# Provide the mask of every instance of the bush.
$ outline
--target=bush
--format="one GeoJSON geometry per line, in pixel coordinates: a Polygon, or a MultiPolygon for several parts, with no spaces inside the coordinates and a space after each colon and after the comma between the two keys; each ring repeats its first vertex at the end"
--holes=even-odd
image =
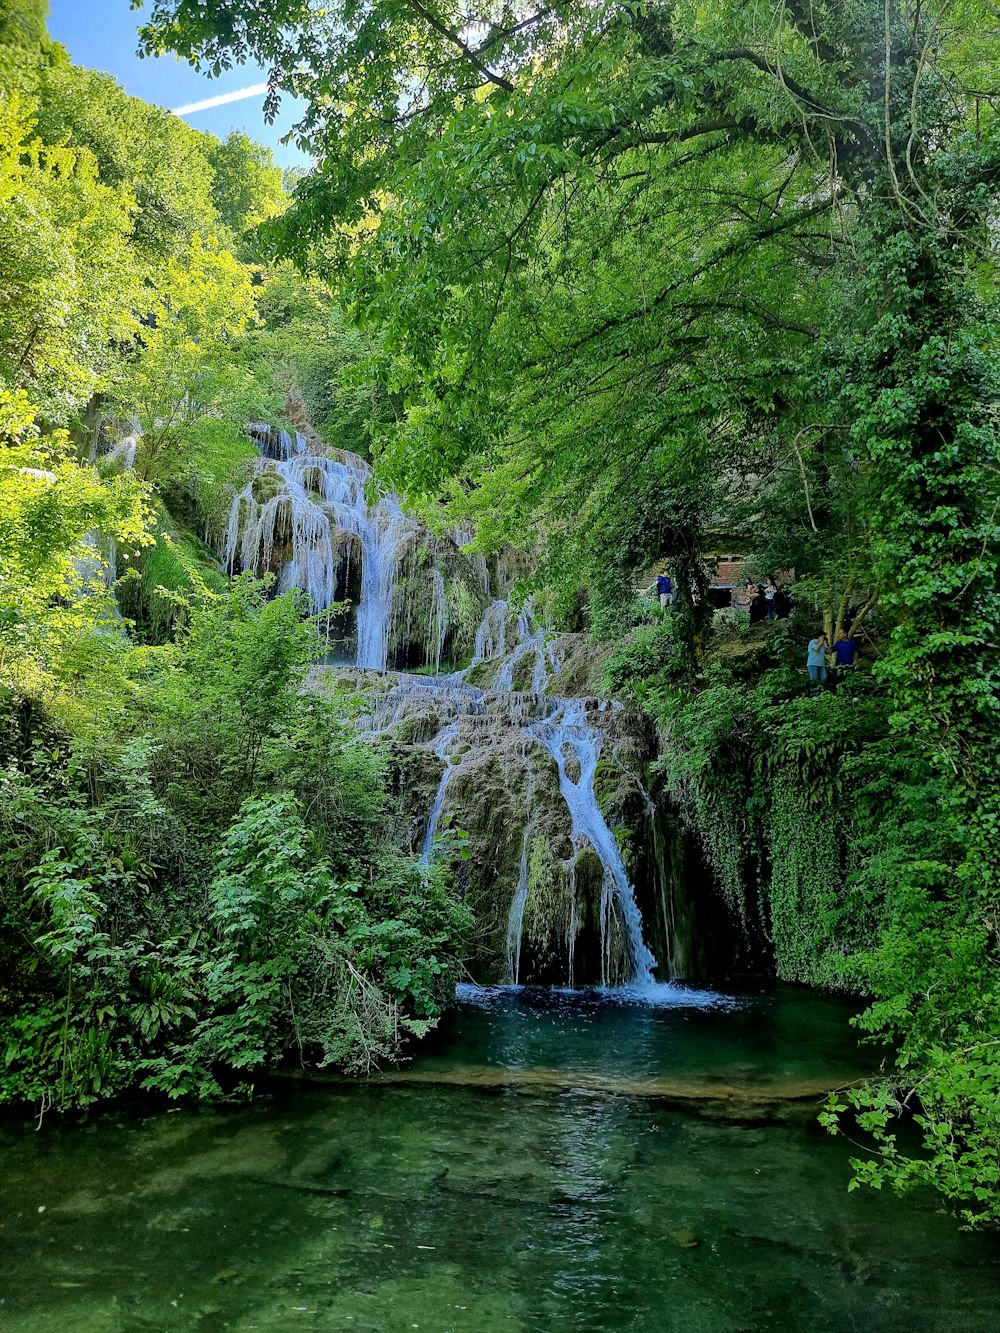
{"type": "Polygon", "coordinates": [[[108,715],[114,734],[73,738],[28,702],[6,696],[0,752],[0,964],[1,1102],[34,1101],[39,1108],[83,1106],[139,1085],[174,1096],[213,1096],[251,1081],[257,1070],[289,1059],[361,1071],[402,1054],[407,1040],[432,1026],[453,990],[468,913],[454,896],[446,869],[401,856],[390,846],[385,759],[374,746],[359,743],[336,699],[302,692],[303,675],[319,640],[290,597],[269,598],[267,588],[243,578],[226,595],[194,602],[180,643],[128,651],[122,696],[108,715]]]}

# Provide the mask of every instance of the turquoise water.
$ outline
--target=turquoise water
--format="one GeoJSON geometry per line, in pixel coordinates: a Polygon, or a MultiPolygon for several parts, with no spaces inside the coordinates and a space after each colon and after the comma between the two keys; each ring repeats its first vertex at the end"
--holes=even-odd
{"type": "Polygon", "coordinates": [[[996,1328],[997,1257],[991,1240],[962,1234],[929,1195],[905,1200],[847,1192],[849,1146],[820,1132],[813,1121],[819,1088],[851,1078],[860,1068],[842,1004],[791,987],[726,996],[663,991],[655,1007],[599,996],[470,991],[408,1071],[371,1084],[280,1084],[248,1105],[136,1117],[118,1113],[73,1126],[49,1116],[41,1130],[8,1124],[0,1133],[0,1328],[20,1331],[273,1330],[685,1330],[981,1330],[996,1328]]]}

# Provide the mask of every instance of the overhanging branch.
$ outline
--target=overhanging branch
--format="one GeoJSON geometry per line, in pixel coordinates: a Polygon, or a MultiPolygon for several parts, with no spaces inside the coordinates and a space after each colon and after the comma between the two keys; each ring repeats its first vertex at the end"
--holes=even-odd
{"type": "Polygon", "coordinates": [[[420,15],[428,25],[444,37],[461,52],[465,59],[490,82],[507,92],[515,92],[514,85],[503,76],[493,71],[481,61],[474,50],[455,32],[444,23],[419,0],[405,0],[406,4],[420,15]]]}

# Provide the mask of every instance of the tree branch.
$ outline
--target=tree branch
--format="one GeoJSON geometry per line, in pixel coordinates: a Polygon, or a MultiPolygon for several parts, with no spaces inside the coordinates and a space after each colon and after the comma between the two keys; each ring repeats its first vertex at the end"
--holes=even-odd
{"type": "Polygon", "coordinates": [[[749,48],[736,48],[729,51],[715,53],[706,63],[714,61],[727,62],[746,62],[775,80],[809,112],[831,122],[842,124],[850,130],[855,140],[863,144],[873,156],[881,156],[881,146],[863,123],[822,104],[803,86],[769,61],[749,48]]]}
{"type": "Polygon", "coordinates": [[[443,36],[463,54],[464,58],[490,82],[503,90],[511,93],[515,91],[514,85],[505,77],[490,70],[478,57],[475,51],[456,33],[425,7],[420,0],[403,0],[406,4],[420,15],[426,23],[443,36]]]}

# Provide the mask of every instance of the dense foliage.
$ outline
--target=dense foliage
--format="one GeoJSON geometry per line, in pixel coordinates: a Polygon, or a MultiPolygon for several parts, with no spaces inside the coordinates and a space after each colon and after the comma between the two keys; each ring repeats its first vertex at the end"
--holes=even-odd
{"type": "MultiPolygon", "coordinates": [[[[456,514],[474,519],[484,549],[535,536],[536,585],[568,620],[588,607],[592,625],[618,637],[632,622],[632,587],[653,560],[669,559],[681,589],[682,623],[667,646],[646,626],[636,630],[634,685],[684,691],[671,710],[688,725],[675,760],[702,793],[706,841],[720,836],[712,821],[728,799],[711,765],[715,745],[738,752],[746,717],[782,738],[773,762],[751,755],[751,805],[772,804],[767,909],[780,970],[813,979],[850,974],[876,997],[864,1024],[896,1044],[897,1071],[851,1099],[878,1153],[859,1167],[859,1179],[901,1187],[929,1178],[975,1219],[996,1216],[1000,1069],[996,843],[998,824],[997,522],[996,187],[1000,172],[996,18],[989,4],[839,2],[771,7],[677,2],[515,5],[502,0],[378,0],[367,6],[283,0],[266,14],[241,0],[154,0],[144,39],[216,70],[251,55],[308,103],[299,132],[319,161],[269,235],[276,253],[293,254],[337,285],[362,325],[378,332],[367,374],[404,407],[376,433],[384,473],[415,491],[450,494],[456,514]],[[826,626],[866,623],[878,652],[876,703],[835,713],[775,694],[698,677],[711,653],[702,554],[736,540],[764,571],[793,567],[826,626]],[[875,816],[866,775],[848,801],[828,799],[819,753],[870,765],[891,755],[893,809],[875,816]],[[906,1158],[893,1133],[904,1100],[918,1107],[927,1156],[906,1158]],[[857,859],[835,859],[846,835],[857,859]]],[[[723,883],[736,864],[720,852],[723,883]]]]}
{"type": "Polygon", "coordinates": [[[369,422],[386,410],[344,379],[365,352],[320,280],[301,280],[287,264],[262,264],[255,232],[289,205],[269,153],[238,134],[221,143],[123,92],[108,76],[79,69],[46,37],[42,12],[17,23],[5,7],[0,14],[0,898],[0,1102],[33,1101],[38,1112],[80,1106],[139,1086],[171,1095],[213,1095],[252,1083],[260,1069],[290,1060],[362,1071],[397,1056],[432,1024],[452,991],[467,917],[440,865],[429,869],[394,849],[385,758],[363,743],[336,699],[302,692],[304,677],[321,644],[301,605],[266,582],[229,581],[212,548],[251,454],[248,420],[293,426],[305,411],[330,442],[365,449],[369,422]]]}
{"type": "Polygon", "coordinates": [[[0,997],[0,1100],[32,1099],[41,1109],[82,1105],[138,1085],[172,1095],[210,1095],[253,1080],[256,1070],[290,1059],[362,1070],[399,1054],[407,1035],[426,1031],[454,987],[459,940],[470,923],[439,866],[426,868],[392,850],[383,760],[374,747],[360,744],[334,699],[302,693],[302,675],[316,648],[316,635],[289,595],[271,599],[244,578],[224,597],[198,602],[177,641],[161,648],[117,648],[114,681],[99,700],[101,726],[70,735],[31,700],[4,690],[0,936],[5,982],[0,997]]]}
{"type": "Polygon", "coordinates": [[[872,998],[860,1026],[891,1053],[886,1077],[831,1100],[826,1122],[868,1134],[856,1179],[875,1186],[932,1182],[973,1222],[997,1219],[1000,1176],[999,769],[997,327],[998,37],[989,3],[848,0],[770,7],[558,0],[535,9],[503,0],[343,3],[153,0],[142,40],[216,71],[252,57],[307,106],[298,133],[317,163],[287,198],[269,155],[238,134],[221,144],[74,65],[46,37],[41,7],[0,8],[0,679],[5,717],[6,848],[0,861],[7,1095],[74,1104],[138,1082],[174,1093],[217,1091],[288,1055],[367,1068],[438,1012],[466,921],[438,868],[427,873],[390,850],[380,759],[355,745],[335,705],[297,688],[316,641],[290,600],[227,578],[195,533],[216,537],[248,456],[247,422],[310,423],[328,444],[373,454],[387,478],[474,528],[479,550],[529,546],[529,585],[558,620],[612,642],[608,685],[642,700],[662,731],[662,790],[683,802],[728,900],[786,978],[856,989],[872,998]],[[814,618],[758,634],[713,621],[704,587],[711,553],[739,549],[751,571],[795,570],[799,602],[814,618]],[[802,682],[801,646],[818,622],[867,634],[866,667],[850,691],[814,699],[802,682]],[[667,560],[681,595],[668,621],[634,593],[667,560]],[[921,1153],[904,1151],[896,1129],[908,1108],[924,1134],[921,1153]],[[121,578],[109,594],[112,541],[121,578]]]}

